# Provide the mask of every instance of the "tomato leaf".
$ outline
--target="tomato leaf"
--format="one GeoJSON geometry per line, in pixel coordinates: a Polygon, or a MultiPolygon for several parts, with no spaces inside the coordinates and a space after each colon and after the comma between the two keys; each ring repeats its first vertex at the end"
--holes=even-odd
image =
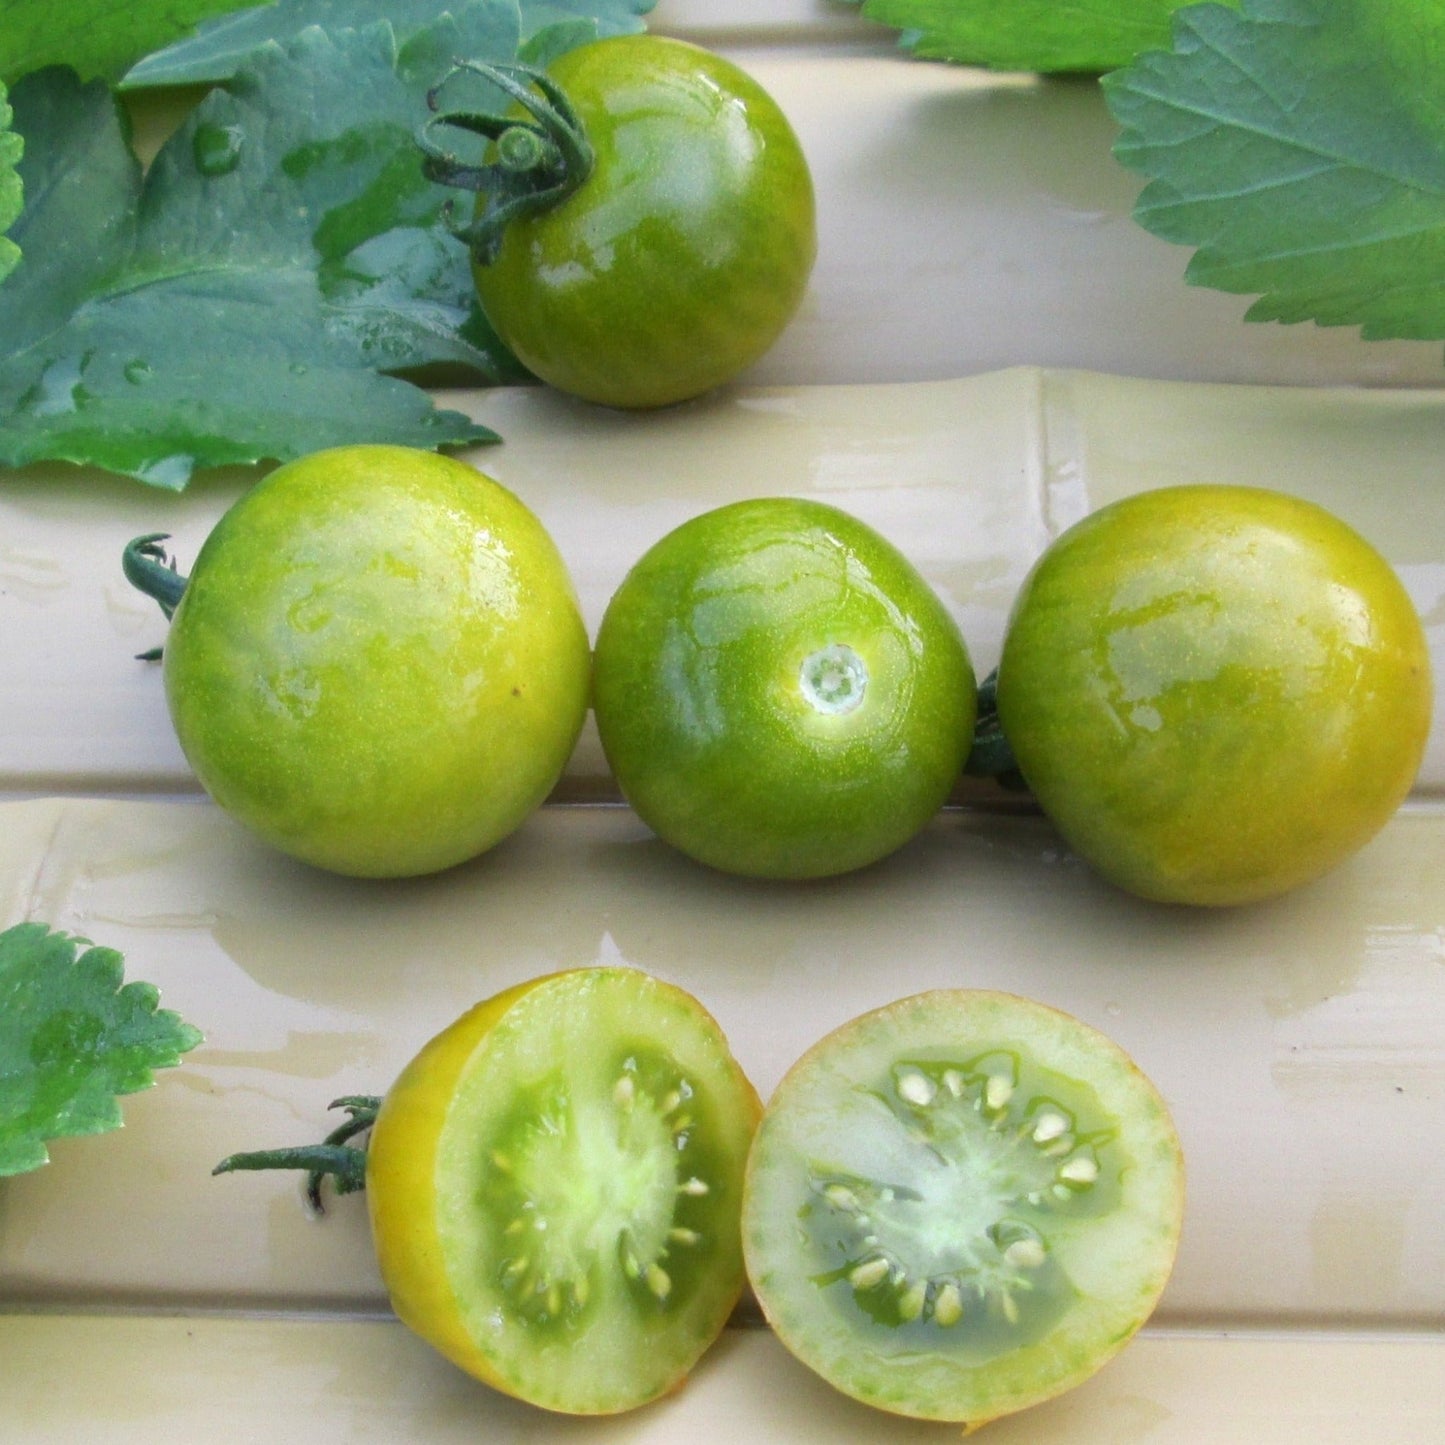
{"type": "MultiPolygon", "coordinates": [[[[377,21],[388,21],[402,42],[435,23],[440,7],[437,0],[276,0],[272,3],[214,19],[197,26],[194,34],[144,58],[121,79],[122,88],[219,82],[230,78],[266,44],[292,40],[309,26],[358,28],[377,21]]],[[[592,27],[592,35],[630,32],[643,28],[637,17],[651,9],[656,0],[598,0],[586,6],[536,0],[522,0],[521,15],[523,41],[554,24],[582,21],[592,27]]],[[[517,22],[517,0],[488,0],[487,9],[497,13],[494,23],[517,22]]]]}
{"type": "Polygon", "coordinates": [[[1171,51],[1147,55],[1103,81],[1110,109],[1123,128],[1114,150],[1120,161],[1150,176],[1134,211],[1141,224],[1164,239],[1198,248],[1185,271],[1189,282],[1235,293],[1258,293],[1248,319],[1361,326],[1364,338],[1445,338],[1445,8],[1404,0],[1246,0],[1241,11],[1203,3],[1178,12],[1171,51]]]}
{"type": "Polygon", "coordinates": [[[1055,0],[923,0],[863,0],[863,17],[902,30],[901,43],[919,58],[950,61],[1012,71],[1049,72],[1100,72],[1126,64],[1143,50],[1168,44],[1170,14],[1189,0],[1076,0],[1065,5],[1055,0]]]}
{"type": "Polygon", "coordinates": [[[100,1133],[122,1126],[118,1097],[153,1085],[153,1069],[173,1066],[202,1040],[199,1032],[172,1012],[158,1008],[158,990],[144,982],[123,983],[123,956],[36,923],[21,923],[0,933],[0,1176],[25,1172],[47,1163],[46,1140],[100,1133]]]}
{"type": "Polygon", "coordinates": [[[19,247],[5,234],[23,211],[23,185],[16,168],[23,154],[24,140],[10,128],[14,113],[8,103],[6,87],[0,83],[0,281],[11,272],[20,259],[19,247]]]}
{"type": "Polygon", "coordinates": [[[201,19],[235,7],[241,0],[63,0],[0,0],[0,78],[10,83],[25,73],[54,64],[68,64],[85,78],[116,77],[140,56],[181,36],[201,19]]]}
{"type": "Polygon", "coordinates": [[[518,44],[515,24],[489,28],[444,17],[400,51],[385,23],[362,31],[309,29],[285,46],[268,46],[224,88],[211,91],[142,177],[114,99],[101,82],[82,86],[68,70],[52,69],[24,78],[13,91],[28,204],[11,234],[25,255],[0,292],[0,464],[59,459],[92,464],[175,489],[184,486],[195,467],[293,457],[332,444],[374,440],[429,447],[489,439],[494,435],[458,413],[436,410],[424,391],[387,373],[439,363],[462,363],[484,381],[518,380],[521,370],[487,327],[476,304],[466,252],[445,221],[448,193],[422,176],[413,134],[425,112],[424,94],[462,44],[509,56],[518,44]]]}

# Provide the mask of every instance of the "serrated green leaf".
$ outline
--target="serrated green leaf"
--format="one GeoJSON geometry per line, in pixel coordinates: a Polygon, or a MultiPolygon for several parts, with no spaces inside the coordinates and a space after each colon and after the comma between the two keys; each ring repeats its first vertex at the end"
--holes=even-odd
{"type": "Polygon", "coordinates": [[[1125,65],[1142,51],[1169,43],[1171,13],[1189,0],[1007,0],[864,0],[861,13],[868,19],[901,30],[900,42],[917,57],[1022,72],[1095,73],[1125,65]]]}
{"type": "Polygon", "coordinates": [[[151,1086],[155,1069],[177,1065],[183,1054],[202,1042],[200,1033],[169,1010],[159,1009],[157,989],[145,982],[123,983],[123,956],[37,923],[23,923],[0,932],[0,1177],[33,1169],[48,1162],[47,1140],[112,1131],[123,1123],[117,1097],[151,1086]]]}
{"type": "Polygon", "coordinates": [[[1241,11],[1203,3],[1178,12],[1171,51],[1148,55],[1103,81],[1109,106],[1123,129],[1114,151],[1121,161],[1151,177],[1134,212],[1141,224],[1166,240],[1198,248],[1185,273],[1191,283],[1259,297],[1247,313],[1250,319],[1360,326],[1364,338],[1445,338],[1445,8],[1407,0],[1246,0],[1241,11]]]}
{"type": "Polygon", "coordinates": [[[12,83],[22,75],[58,63],[73,67],[83,78],[116,77],[138,58],[186,33],[200,21],[237,6],[239,0],[0,0],[0,79],[12,83]]]}
{"type": "MultiPolygon", "coordinates": [[[[381,21],[389,22],[402,43],[435,25],[441,7],[436,0],[277,0],[270,4],[238,11],[198,25],[194,34],[142,59],[121,79],[122,89],[218,82],[229,79],[266,44],[288,42],[313,24],[325,29],[358,28],[381,21]]],[[[639,16],[650,10],[655,0],[600,0],[574,5],[547,0],[523,0],[519,12],[516,0],[495,7],[511,11],[521,41],[559,22],[583,21],[595,35],[633,32],[642,28],[639,16]]],[[[463,48],[457,54],[484,58],[463,48]]]]}
{"type": "Polygon", "coordinates": [[[23,184],[16,169],[23,154],[23,138],[11,129],[13,112],[9,104],[6,87],[0,83],[0,281],[11,272],[20,259],[19,247],[5,234],[18,218],[23,210],[23,184]]]}
{"type": "Polygon", "coordinates": [[[372,440],[427,447],[492,439],[492,433],[458,413],[438,411],[424,391],[385,373],[459,362],[483,381],[517,380],[523,373],[480,316],[465,249],[444,221],[449,192],[423,178],[413,134],[426,113],[424,97],[464,35],[473,52],[507,59],[518,44],[515,6],[470,2],[398,50],[388,25],[329,33],[311,27],[284,46],[268,45],[224,88],[211,91],[142,177],[113,98],[100,83],[82,87],[69,72],[54,69],[25,78],[13,92],[18,128],[28,141],[21,174],[32,197],[12,232],[25,256],[0,292],[0,464],[63,459],[102,467],[177,489],[199,467],[297,456],[329,445],[372,440]]]}

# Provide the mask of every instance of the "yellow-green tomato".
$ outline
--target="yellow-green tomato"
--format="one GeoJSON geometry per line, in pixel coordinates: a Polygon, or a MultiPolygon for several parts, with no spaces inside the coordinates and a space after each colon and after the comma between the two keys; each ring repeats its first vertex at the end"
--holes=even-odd
{"type": "Polygon", "coordinates": [[[497,1389],[554,1411],[591,1415],[626,1411],[677,1387],[721,1331],[745,1282],[739,1224],[744,1164],[761,1106],[714,1019],[687,992],[629,968],[582,968],[533,980],[477,1005],[425,1046],[387,1093],[367,1149],[366,1191],[380,1270],[399,1318],[459,1366],[497,1389]]]}
{"type": "Polygon", "coordinates": [[[321,868],[362,876],[402,876],[433,872],[471,858],[511,832],[545,797],[565,766],[585,715],[590,663],[586,633],[563,561],[541,523],[517,497],[461,460],[394,446],[352,446],[317,453],[278,468],[239,500],[216,525],[196,559],[164,648],[165,687],[172,718],[185,755],[213,800],[273,845],[321,868]]]}
{"type": "Polygon", "coordinates": [[[1067,530],[1042,556],[1022,588],[1009,622],[997,679],[998,718],[1027,784],[1071,847],[1108,879],[1146,899],[1206,905],[1239,904],[1276,895],[1332,869],[1376,834],[1407,794],[1418,770],[1430,725],[1431,689],[1426,639],[1410,598],[1386,560],[1351,528],[1316,504],[1263,489],[1200,485],[1151,490],[1105,507],[1067,530]]]}
{"type": "Polygon", "coordinates": [[[648,34],[608,38],[565,53],[547,71],[575,108],[594,154],[593,168],[578,190],[550,209],[509,222],[496,260],[474,267],[479,300],[496,331],[532,372],[557,388],[592,401],[623,407],[653,407],[695,396],[728,380],[763,355],[793,316],[804,294],[816,251],[814,195],[809,170],[795,133],[776,103],[750,76],[723,58],[684,42],[648,34]]]}

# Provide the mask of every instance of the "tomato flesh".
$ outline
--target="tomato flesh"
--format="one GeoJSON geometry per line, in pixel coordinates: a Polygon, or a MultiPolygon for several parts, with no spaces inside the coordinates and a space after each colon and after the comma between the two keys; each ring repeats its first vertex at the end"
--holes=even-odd
{"type": "Polygon", "coordinates": [[[1358,534],[1316,505],[1282,494],[1249,488],[1196,486],[1146,492],[1103,508],[1064,533],[1042,557],[1020,591],[1007,630],[996,686],[1000,722],[1026,782],[1068,843],[1109,880],[1148,899],[1209,905],[1241,904],[1278,894],[1332,869],[1374,835],[1408,793],[1420,763],[1430,724],[1431,690],[1427,641],[1410,599],[1388,564],[1358,534]]]}
{"type": "Polygon", "coordinates": [[[479,299],[497,333],[536,376],[573,395],[620,407],[655,407],[695,396],[734,376],[768,350],[801,302],[817,248],[812,180],[796,136],[774,101],[756,82],[728,61],[690,44],[651,35],[613,37],[569,51],[548,67],[582,120],[596,160],[580,189],[554,208],[509,222],[496,260],[473,267],[479,299]]]}
{"type": "Polygon", "coordinates": [[[955,990],[917,995],[860,1017],[817,1044],[790,1070],[769,1102],[749,1160],[742,1222],[748,1271],[761,1306],[786,1347],[839,1390],[892,1413],[976,1425],[1063,1392],[1102,1366],[1144,1322],[1164,1288],[1177,1249],[1183,1200],[1182,1155],[1161,1097],[1117,1046],[1079,1021],[1032,1001],[985,990],[955,990]]]}
{"type": "Polygon", "coordinates": [[[722,1328],[744,1285],[738,1224],[743,1163],[761,1106],[712,1019],[687,993],[631,969],[597,967],[548,976],[504,993],[469,1012],[420,1051],[385,1098],[368,1147],[367,1192],[381,1272],[399,1317],[464,1369],[491,1385],[547,1409],[601,1415],[635,1407],[675,1387],[722,1328]]]}

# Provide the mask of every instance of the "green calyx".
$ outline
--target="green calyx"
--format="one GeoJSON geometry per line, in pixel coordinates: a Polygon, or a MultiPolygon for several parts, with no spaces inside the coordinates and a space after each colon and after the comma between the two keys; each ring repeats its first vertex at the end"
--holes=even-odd
{"type": "MultiPolygon", "coordinates": [[[[135,588],[156,601],[168,621],[172,618],[187,585],[187,578],[180,574],[174,558],[168,556],[161,544],[168,539],[168,534],[156,533],[135,538],[125,547],[122,557],[122,569],[125,577],[135,588]]],[[[140,661],[157,661],[161,655],[161,649],[157,648],[137,655],[140,661]]]]}
{"type": "Polygon", "coordinates": [[[428,106],[435,112],[418,134],[426,176],[437,183],[477,193],[483,199],[472,222],[458,231],[478,265],[488,265],[496,258],[506,226],[514,219],[551,208],[570,196],[589,176],[595,159],[581,121],[564,92],[542,71],[519,62],[500,64],[466,60],[455,65],[427,95],[428,106]],[[500,89],[527,113],[528,120],[493,112],[442,109],[441,92],[460,74],[474,75],[500,89]],[[470,163],[432,139],[434,131],[444,126],[468,132],[493,143],[489,160],[470,163]]]}
{"type": "Polygon", "coordinates": [[[1027,791],[1027,784],[1018,768],[1014,754],[1000,724],[997,706],[997,669],[993,669],[978,686],[978,709],[972,746],[964,768],[965,775],[990,778],[1009,791],[1027,791]]]}
{"type": "Polygon", "coordinates": [[[317,1214],[323,1212],[321,1191],[324,1180],[331,1177],[337,1194],[353,1193],[365,1189],[366,1150],[349,1142],[356,1136],[369,1130],[375,1122],[382,1101],[377,1095],[346,1096],[333,1101],[330,1107],[344,1109],[348,1117],[318,1144],[239,1153],[228,1156],[213,1169],[212,1174],[279,1169],[300,1169],[307,1173],[307,1200],[317,1214]]]}
{"type": "Polygon", "coordinates": [[[168,534],[158,533],[135,538],[125,547],[122,557],[122,569],[127,580],[140,591],[157,602],[168,621],[171,619],[187,585],[187,579],[180,574],[173,558],[168,557],[161,544],[168,539],[168,534]]]}

